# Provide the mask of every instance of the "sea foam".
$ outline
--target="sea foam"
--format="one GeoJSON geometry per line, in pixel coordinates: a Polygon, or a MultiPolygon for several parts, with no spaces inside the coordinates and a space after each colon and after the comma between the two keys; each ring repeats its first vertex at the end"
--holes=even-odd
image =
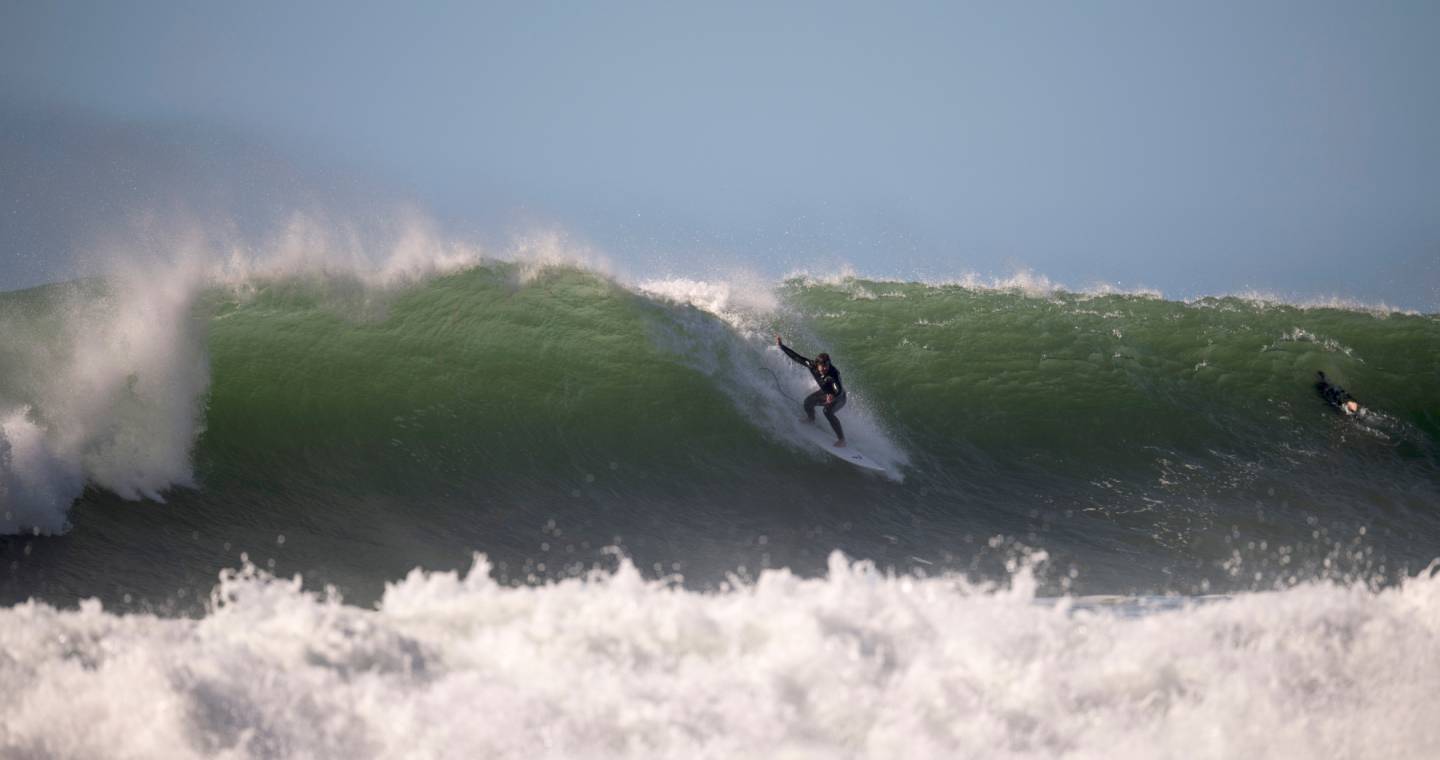
{"type": "Polygon", "coordinates": [[[536,586],[506,587],[493,581],[480,555],[468,574],[417,571],[389,587],[376,609],[361,609],[252,569],[224,574],[201,620],[111,614],[93,600],[68,611],[33,602],[0,611],[0,753],[10,756],[201,757],[369,757],[1220,758],[1434,757],[1440,741],[1432,690],[1440,678],[1440,582],[1426,573],[1384,591],[1318,582],[1280,591],[1153,609],[1035,598],[1032,571],[1021,565],[1002,587],[973,586],[957,578],[896,577],[834,554],[826,578],[803,579],[781,569],[721,592],[696,593],[669,582],[645,580],[627,560],[611,571],[536,586]]]}
{"type": "Polygon", "coordinates": [[[160,499],[161,490],[192,483],[190,450],[201,429],[203,394],[209,383],[209,370],[201,336],[189,314],[196,286],[184,269],[161,273],[140,269],[119,272],[107,281],[103,291],[76,285],[57,297],[58,327],[52,330],[36,324],[7,324],[3,348],[19,365],[15,381],[0,391],[0,534],[26,530],[55,533],[64,529],[69,505],[88,482],[129,499],[160,499]]]}

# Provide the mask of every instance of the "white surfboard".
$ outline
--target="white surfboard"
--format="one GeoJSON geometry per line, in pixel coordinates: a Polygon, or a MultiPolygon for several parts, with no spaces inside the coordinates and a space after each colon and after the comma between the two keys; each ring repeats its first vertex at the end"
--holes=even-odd
{"type": "Polygon", "coordinates": [[[824,451],[855,466],[869,470],[889,474],[887,468],[857,450],[851,444],[844,447],[834,447],[835,438],[827,423],[822,418],[814,424],[798,423],[802,434],[806,439],[811,441],[824,451]]]}

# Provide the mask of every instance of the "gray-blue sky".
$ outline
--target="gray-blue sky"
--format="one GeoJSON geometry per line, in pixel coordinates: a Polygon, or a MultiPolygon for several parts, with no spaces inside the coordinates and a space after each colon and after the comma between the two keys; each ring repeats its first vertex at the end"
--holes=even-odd
{"type": "Polygon", "coordinates": [[[936,276],[1028,266],[1074,285],[1099,280],[1151,285],[1178,294],[1257,288],[1300,294],[1338,293],[1440,310],[1440,5],[1432,2],[1010,3],[867,4],[827,3],[51,3],[0,8],[0,93],[8,102],[78,107],[132,121],[218,123],[377,172],[413,190],[444,219],[479,226],[524,214],[556,223],[594,240],[619,261],[684,270],[708,259],[774,270],[847,261],[868,272],[936,276]]]}

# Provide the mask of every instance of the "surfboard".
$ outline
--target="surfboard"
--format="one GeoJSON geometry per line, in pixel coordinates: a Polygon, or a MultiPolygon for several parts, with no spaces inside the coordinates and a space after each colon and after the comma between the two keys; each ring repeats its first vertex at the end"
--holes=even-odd
{"type": "Polygon", "coordinates": [[[798,423],[803,436],[824,451],[855,466],[869,470],[889,474],[887,468],[854,448],[853,444],[838,448],[834,446],[835,438],[828,426],[823,420],[819,420],[816,424],[798,423]]]}

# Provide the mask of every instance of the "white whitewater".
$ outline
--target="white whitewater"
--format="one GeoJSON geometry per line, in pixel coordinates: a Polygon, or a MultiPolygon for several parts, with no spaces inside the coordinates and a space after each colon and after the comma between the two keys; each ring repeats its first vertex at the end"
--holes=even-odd
{"type": "Polygon", "coordinates": [[[1384,592],[1323,583],[1145,612],[1035,597],[1031,572],[1018,566],[1007,589],[977,588],[957,579],[893,578],[835,554],[825,579],[806,580],[778,570],[722,593],[698,593],[643,579],[627,561],[614,572],[540,586],[509,588],[493,582],[483,556],[468,574],[416,572],[388,589],[377,609],[358,609],[249,570],[223,578],[208,616],[198,620],[110,614],[94,601],[65,612],[34,602],[0,612],[0,756],[143,758],[399,757],[868,758],[1433,758],[1440,743],[1434,688],[1440,681],[1440,581],[1425,574],[1384,592]]]}

